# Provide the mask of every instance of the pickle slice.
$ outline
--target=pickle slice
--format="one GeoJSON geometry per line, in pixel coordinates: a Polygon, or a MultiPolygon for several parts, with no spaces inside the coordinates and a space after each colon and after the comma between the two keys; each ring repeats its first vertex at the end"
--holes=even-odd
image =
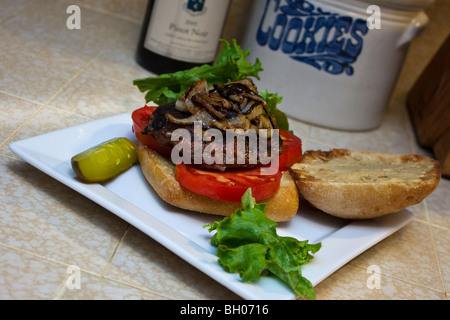
{"type": "Polygon", "coordinates": [[[136,162],[138,158],[136,145],[133,142],[126,138],[121,137],[112,139],[88,149],[72,157],[71,162],[72,167],[77,177],[88,182],[100,182],[108,180],[116,176],[129,168],[136,162]]]}

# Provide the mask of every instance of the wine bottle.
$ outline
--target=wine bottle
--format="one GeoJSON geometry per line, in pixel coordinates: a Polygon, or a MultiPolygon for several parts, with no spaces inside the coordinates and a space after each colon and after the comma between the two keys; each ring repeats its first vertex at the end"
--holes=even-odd
{"type": "Polygon", "coordinates": [[[156,74],[169,73],[187,69],[204,64],[212,64],[215,58],[221,34],[231,0],[149,0],[136,54],[136,60],[144,68],[156,74]]]}

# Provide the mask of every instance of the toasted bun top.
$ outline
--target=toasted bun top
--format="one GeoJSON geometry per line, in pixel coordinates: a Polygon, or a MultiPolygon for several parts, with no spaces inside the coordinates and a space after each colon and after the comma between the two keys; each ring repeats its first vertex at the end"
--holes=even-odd
{"type": "Polygon", "coordinates": [[[359,152],[340,149],[334,149],[330,151],[307,151],[300,163],[293,166],[293,168],[302,172],[302,178],[321,180],[329,182],[340,183],[419,183],[422,181],[439,179],[440,175],[439,164],[436,160],[419,155],[414,154],[402,155],[385,153],[363,152],[359,152]]]}
{"type": "Polygon", "coordinates": [[[349,151],[344,149],[335,149],[330,151],[308,151],[304,153],[303,159],[292,167],[297,185],[301,194],[312,204],[323,211],[342,218],[361,219],[372,218],[397,211],[420,202],[432,192],[439,184],[441,173],[438,161],[419,155],[403,155],[383,153],[349,151]]]}

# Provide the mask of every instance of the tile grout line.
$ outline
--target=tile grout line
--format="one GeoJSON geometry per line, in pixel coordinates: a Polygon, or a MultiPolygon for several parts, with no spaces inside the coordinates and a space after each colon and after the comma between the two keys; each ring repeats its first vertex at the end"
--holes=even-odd
{"type": "MultiPolygon", "coordinates": [[[[158,292],[149,290],[150,289],[140,286],[136,285],[116,279],[108,277],[99,276],[99,274],[94,273],[83,270],[80,270],[83,272],[91,275],[95,277],[113,282],[122,285],[147,293],[159,296],[163,298],[165,298],[169,300],[174,300],[174,298],[168,296],[158,292]]],[[[67,285],[66,286],[67,281],[70,277],[68,276],[66,277],[65,277],[61,284],[53,295],[51,300],[60,300],[64,294],[68,290],[70,291],[72,289],[68,289],[67,285]]]]}
{"type": "MultiPolygon", "coordinates": [[[[85,70],[91,63],[94,60],[106,52],[112,46],[120,40],[118,36],[117,39],[113,39],[109,40],[109,43],[107,47],[95,56],[88,61],[84,66],[80,68],[69,66],[65,64],[59,63],[58,64],[62,65],[66,68],[75,71],[86,71],[87,73],[95,75],[105,79],[112,80],[109,78],[105,77],[100,74],[90,72],[85,70]]],[[[107,11],[98,10],[92,7],[92,8],[88,6],[84,5],[88,9],[102,14],[107,16],[119,18],[126,21],[137,24],[140,24],[141,22],[124,18],[124,16],[116,15],[107,11]]],[[[24,54],[34,58],[48,62],[53,63],[53,60],[43,56],[33,53],[25,52],[21,52],[21,54],[24,54]]],[[[8,46],[4,46],[1,42],[0,44],[0,48],[3,48],[7,50],[12,50],[8,46]]],[[[112,79],[119,83],[131,85],[128,83],[122,82],[118,80],[112,79]]],[[[127,30],[127,31],[132,29],[131,25],[127,30]]],[[[13,51],[17,51],[14,48],[13,51]]],[[[23,10],[22,8],[19,12],[23,10]]],[[[17,14],[16,12],[13,16],[17,14]]]]}
{"type": "MultiPolygon", "coordinates": [[[[441,293],[445,295],[448,294],[444,286],[442,290],[441,290],[424,285],[404,278],[399,277],[389,273],[385,273],[381,272],[380,275],[402,282],[410,285],[419,287],[439,293],[441,293]]],[[[367,269],[359,265],[351,263],[348,263],[352,266],[360,269],[365,270],[367,269]]]]}
{"type": "MultiPolygon", "coordinates": [[[[4,243],[0,242],[0,246],[2,246],[25,255],[29,255],[41,261],[45,261],[50,262],[65,268],[66,270],[72,264],[58,260],[36,253],[36,252],[17,247],[4,243]]],[[[53,300],[56,299],[64,293],[67,281],[71,275],[66,275],[61,282],[61,283],[53,294],[52,297],[53,300]]],[[[80,271],[96,276],[99,274],[94,272],[83,268],[80,268],[80,271]]]]}
{"type": "MultiPolygon", "coordinates": [[[[24,254],[29,255],[38,259],[57,264],[63,267],[68,267],[72,264],[61,261],[53,259],[43,255],[37,254],[36,252],[17,247],[4,243],[0,242],[0,246],[5,247],[14,251],[24,254]]],[[[157,295],[169,299],[174,299],[160,293],[149,290],[144,287],[131,284],[127,282],[122,281],[112,278],[103,276],[102,274],[105,270],[100,271],[100,273],[94,272],[80,267],[80,271],[91,275],[97,277],[105,279],[121,284],[134,288],[138,290],[157,295]]],[[[67,290],[67,281],[71,275],[67,274],[69,275],[65,276],[56,290],[51,297],[52,300],[59,300],[67,290]]]]}
{"type": "Polygon", "coordinates": [[[57,90],[46,100],[45,104],[50,105],[51,102],[65,89],[69,86],[69,84],[86,70],[89,64],[95,59],[102,54],[103,54],[104,50],[103,50],[95,56],[88,61],[85,65],[73,74],[65,83],[61,85],[61,87],[57,90]]]}
{"type": "MultiPolygon", "coordinates": [[[[0,147],[4,146],[40,112],[45,106],[52,107],[50,104],[62,91],[68,87],[70,83],[84,72],[94,60],[100,56],[114,44],[113,40],[110,45],[90,59],[83,67],[79,69],[64,83],[44,102],[39,102],[12,94],[0,90],[1,93],[26,101],[36,104],[39,106],[36,111],[31,114],[23,123],[14,130],[10,136],[5,139],[0,143],[0,147]]],[[[50,258],[44,255],[40,255],[35,252],[12,246],[1,242],[0,245],[16,251],[31,255],[39,259],[59,264],[65,266],[69,266],[70,264],[50,258]]],[[[123,242],[123,238],[126,234],[126,230],[125,232],[115,249],[113,253],[108,260],[105,267],[99,274],[83,269],[81,271],[97,276],[101,278],[105,278],[103,275],[108,268],[112,260],[123,242]]],[[[66,283],[68,279],[67,275],[61,283],[53,295],[51,299],[60,299],[66,290],[66,283]]],[[[149,291],[136,287],[138,289],[162,296],[161,294],[149,291]]],[[[129,286],[131,284],[123,283],[129,286]]],[[[118,282],[113,279],[109,280],[118,282]]]]}
{"type": "Polygon", "coordinates": [[[129,231],[131,227],[131,226],[129,223],[123,234],[117,243],[113,251],[107,260],[107,261],[105,265],[101,271],[99,275],[102,278],[104,278],[106,273],[110,268],[112,264],[112,262],[116,256],[120,248],[121,248],[125,238],[129,231]]]}
{"type": "Polygon", "coordinates": [[[139,286],[134,284],[110,277],[106,276],[106,274],[109,270],[112,265],[112,262],[117,255],[124,242],[126,236],[132,228],[131,224],[128,225],[122,236],[118,242],[115,248],[110,256],[107,261],[103,269],[97,276],[101,278],[105,279],[137,289],[141,291],[153,294],[169,299],[174,299],[168,296],[167,296],[155,291],[150,290],[143,286],[139,286]]]}
{"type": "MultiPolygon", "coordinates": [[[[88,68],[89,64],[104,53],[109,47],[104,50],[100,51],[98,54],[93,57],[81,68],[77,71],[50,96],[45,102],[41,103],[18,96],[13,95],[9,94],[8,95],[31,102],[40,104],[40,107],[34,112],[19,126],[14,130],[10,136],[5,139],[0,144],[0,148],[7,144],[10,140],[34,118],[46,105],[50,106],[50,104],[62,91],[68,87],[70,83],[80,75],[88,68]]],[[[0,91],[2,93],[8,94],[6,92],[0,91]]]]}
{"type": "Polygon", "coordinates": [[[26,123],[28,123],[31,118],[43,108],[44,104],[44,103],[36,101],[26,98],[9,93],[0,90],[0,94],[2,94],[21,100],[32,103],[38,105],[38,109],[34,112],[23,122],[6,138],[1,142],[0,143],[0,148],[1,148],[10,141],[15,134],[23,128],[26,123]]]}
{"type": "Polygon", "coordinates": [[[84,72],[91,74],[93,74],[87,71],[86,71],[93,62],[94,61],[106,52],[115,44],[118,40],[118,39],[109,42],[109,44],[102,50],[85,63],[86,64],[76,71],[74,75],[63,84],[45,103],[45,104],[50,105],[53,100],[65,89],[67,88],[70,83],[84,72]]]}
{"type": "Polygon", "coordinates": [[[87,121],[93,121],[96,119],[88,115],[75,112],[71,111],[72,110],[61,109],[55,106],[51,105],[44,106],[55,111],[57,111],[72,115],[77,116],[84,118],[86,118],[87,121]]]}
{"type": "MultiPolygon", "coordinates": [[[[6,243],[0,242],[0,246],[6,247],[6,248],[26,254],[28,254],[36,258],[68,267],[72,264],[65,262],[52,258],[47,257],[47,256],[25,249],[11,245],[10,245],[6,243]]],[[[98,275],[98,273],[81,268],[81,271],[95,275],[98,275]]]]}
{"type": "MultiPolygon", "coordinates": [[[[116,39],[116,40],[110,42],[108,46],[100,53],[92,59],[83,67],[83,71],[92,76],[98,77],[98,78],[114,82],[119,84],[126,85],[131,88],[133,88],[136,86],[132,83],[123,81],[113,78],[105,76],[100,72],[92,72],[88,70],[86,70],[94,61],[116,44],[119,40],[120,39],[116,39]]],[[[148,77],[155,77],[158,75],[148,75],[148,77]]],[[[133,29],[130,25],[129,30],[133,29]]]]}
{"type": "MultiPolygon", "coordinates": [[[[430,235],[434,253],[434,256],[437,264],[437,268],[444,293],[447,293],[446,288],[446,286],[444,276],[442,271],[441,262],[439,258],[439,255],[437,251],[436,245],[436,241],[434,235],[434,233],[432,227],[434,227],[443,230],[448,230],[447,228],[433,224],[431,221],[429,212],[427,199],[424,199],[423,204],[423,205],[425,209],[426,217],[426,221],[423,221],[424,224],[427,225],[428,230],[430,235]]],[[[416,219],[416,221],[421,221],[417,219],[416,219]]]]}
{"type": "Polygon", "coordinates": [[[14,17],[21,13],[21,12],[25,10],[25,8],[29,6],[31,4],[28,4],[26,5],[22,8],[16,11],[5,17],[1,20],[0,19],[0,24],[1,24],[14,17]]]}
{"type": "Polygon", "coordinates": [[[118,18],[129,22],[139,23],[140,24],[142,23],[141,19],[121,14],[106,10],[96,7],[91,6],[88,4],[85,3],[81,5],[81,9],[86,8],[86,9],[112,17],[118,18]]]}
{"type": "MultiPolygon", "coordinates": [[[[47,57],[41,56],[41,55],[29,52],[20,52],[21,55],[27,56],[31,58],[55,64],[55,62],[51,59],[47,57]]],[[[59,66],[63,67],[68,70],[76,71],[80,69],[78,67],[74,67],[70,65],[69,66],[61,62],[56,62],[59,66]]],[[[18,52],[20,50],[16,49],[12,48],[12,49],[7,46],[4,46],[1,42],[0,44],[0,48],[3,49],[14,52],[18,52]]]]}
{"type": "MultiPolygon", "coordinates": [[[[148,293],[160,296],[164,298],[172,300],[173,298],[170,297],[155,291],[150,290],[146,287],[137,285],[124,281],[119,280],[111,277],[105,276],[111,265],[113,260],[122,246],[125,238],[132,226],[129,223],[122,236],[115,247],[112,254],[108,259],[106,263],[104,268],[98,273],[86,270],[80,270],[83,272],[90,274],[95,277],[108,280],[120,284],[148,293]]],[[[69,276],[65,277],[52,297],[52,300],[60,300],[61,298],[68,289],[66,284],[69,276]]]]}
{"type": "Polygon", "coordinates": [[[33,117],[43,109],[44,105],[45,104],[43,104],[39,106],[35,112],[34,112],[23,122],[5,139],[4,139],[2,143],[0,143],[0,148],[1,148],[7,144],[8,144],[11,139],[22,129],[30,122],[33,117]]]}
{"type": "Polygon", "coordinates": [[[113,282],[128,286],[137,290],[156,295],[160,296],[169,300],[176,300],[176,298],[171,297],[161,293],[154,291],[142,286],[135,285],[131,283],[123,281],[109,277],[106,276],[101,278],[106,279],[113,282]]]}
{"type": "MultiPolygon", "coordinates": [[[[15,98],[28,102],[39,105],[43,105],[44,103],[24,97],[17,95],[1,90],[0,89],[0,94],[2,94],[15,98]]],[[[1,44],[0,46],[1,48],[1,44]]]]}
{"type": "Polygon", "coordinates": [[[63,295],[66,291],[67,286],[67,282],[70,276],[71,275],[67,275],[61,282],[57,289],[56,290],[53,294],[50,299],[53,300],[61,300],[61,299],[63,295]]]}
{"type": "MultiPolygon", "coordinates": [[[[380,274],[396,280],[416,286],[428,289],[439,293],[443,293],[444,295],[448,294],[443,275],[441,265],[437,251],[435,243],[434,235],[431,227],[433,226],[435,227],[437,226],[425,221],[417,219],[413,219],[416,221],[424,225],[428,228],[432,242],[435,260],[437,264],[437,268],[441,282],[441,289],[437,289],[426,285],[403,278],[399,277],[389,273],[382,273],[380,274]]],[[[361,269],[365,269],[364,267],[358,264],[355,264],[350,261],[349,264],[353,266],[361,269]]],[[[441,227],[440,229],[445,230],[449,230],[441,227]]]]}
{"type": "Polygon", "coordinates": [[[430,225],[432,224],[431,221],[430,215],[428,207],[428,202],[426,198],[422,201],[423,204],[426,216],[426,222],[430,225]]]}
{"type": "Polygon", "coordinates": [[[440,225],[430,222],[431,223],[427,223],[431,226],[441,230],[450,231],[450,229],[446,227],[444,227],[441,225],[440,225]]]}
{"type": "MultiPolygon", "coordinates": [[[[34,112],[20,125],[16,128],[8,138],[4,139],[4,141],[0,144],[0,148],[4,146],[6,144],[22,129],[42,110],[44,106],[51,102],[56,96],[62,92],[73,79],[75,79],[86,66],[85,66],[78,71],[70,78],[54,93],[43,103],[42,102],[38,109],[34,112]]],[[[20,98],[22,97],[18,97],[16,98],[20,98]]]]}
{"type": "MultiPolygon", "coordinates": [[[[115,78],[108,77],[103,75],[103,74],[95,72],[85,71],[88,75],[97,77],[101,79],[113,82],[118,84],[125,85],[131,88],[135,88],[135,85],[129,82],[118,80],[115,78]]],[[[149,77],[152,77],[150,74],[149,77]]]]}
{"type": "Polygon", "coordinates": [[[438,251],[436,247],[436,242],[433,230],[431,225],[429,224],[428,223],[428,227],[430,234],[432,242],[434,254],[437,263],[437,267],[439,274],[440,278],[442,287],[445,293],[446,291],[446,285],[444,277],[442,270],[441,263],[441,259],[440,261],[438,251]]]}

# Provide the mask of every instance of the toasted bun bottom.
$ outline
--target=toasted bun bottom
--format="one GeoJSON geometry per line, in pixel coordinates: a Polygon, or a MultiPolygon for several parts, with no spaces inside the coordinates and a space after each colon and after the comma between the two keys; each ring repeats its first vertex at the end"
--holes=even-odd
{"type": "MultiPolygon", "coordinates": [[[[146,179],[159,196],[164,201],[176,207],[192,211],[223,216],[229,216],[242,207],[240,203],[236,203],[218,200],[195,193],[181,186],[175,178],[175,166],[170,160],[162,156],[141,144],[138,147],[138,152],[141,169],[146,179]]],[[[289,172],[285,172],[283,175],[280,188],[277,193],[261,202],[267,204],[266,211],[267,217],[277,222],[289,221],[295,216],[298,210],[299,202],[299,197],[297,188],[294,180],[289,172]]]]}
{"type": "Polygon", "coordinates": [[[317,208],[334,216],[350,219],[369,219],[400,211],[405,208],[420,202],[433,192],[439,183],[441,174],[439,163],[435,160],[418,155],[403,155],[367,152],[354,152],[342,149],[336,149],[327,152],[321,151],[309,151],[305,153],[300,163],[295,164],[292,169],[299,191],[305,199],[317,208]]]}

